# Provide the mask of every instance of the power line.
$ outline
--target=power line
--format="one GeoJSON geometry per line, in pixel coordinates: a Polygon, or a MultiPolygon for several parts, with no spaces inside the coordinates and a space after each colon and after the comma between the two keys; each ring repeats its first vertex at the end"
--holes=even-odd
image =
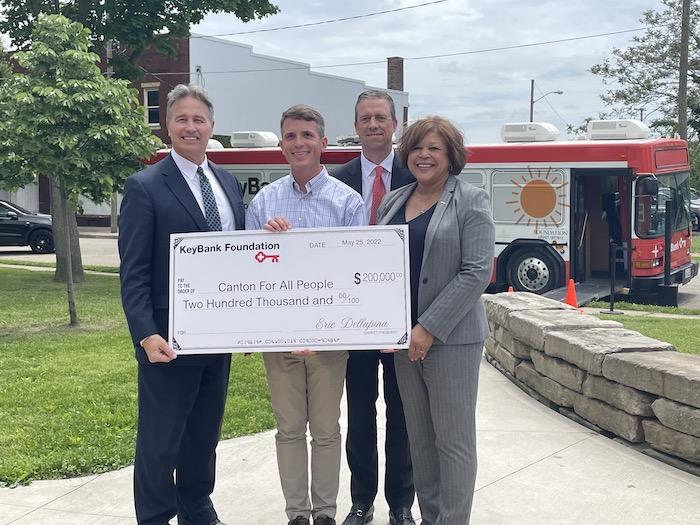
{"type": "Polygon", "coordinates": [[[192,38],[198,38],[226,36],[243,35],[268,32],[314,26],[371,17],[411,9],[447,2],[448,0],[437,0],[388,10],[374,12],[346,17],[308,23],[285,26],[263,29],[208,35],[202,35],[192,36],[192,38]]]}
{"type": "Polygon", "coordinates": [[[537,89],[542,96],[541,98],[545,101],[550,108],[564,125],[568,128],[572,126],[559,114],[559,113],[554,107],[536,83],[535,82],[535,87],[536,85],[537,89]]]}
{"type": "MultiPolygon", "coordinates": [[[[545,41],[482,49],[478,50],[409,57],[404,57],[404,61],[413,61],[478,54],[540,46],[583,40],[649,30],[652,27],[643,27],[641,28],[631,29],[559,39],[545,41]]],[[[316,69],[322,69],[353,66],[382,64],[386,63],[386,59],[369,61],[319,65],[315,66],[307,65],[282,67],[276,68],[210,71],[204,72],[208,74],[245,73],[282,71],[316,69]]],[[[169,75],[188,74],[189,70],[185,72],[175,72],[157,73],[160,75],[169,75]]]]}
{"type": "MultiPolygon", "coordinates": [[[[539,46],[560,43],[610,36],[626,33],[644,31],[652,28],[649,27],[642,27],[644,28],[631,29],[605,33],[601,33],[589,35],[552,40],[523,44],[490,48],[480,50],[459,52],[424,56],[403,58],[405,60],[418,60],[474,54],[516,49],[539,46]]],[[[323,67],[339,67],[337,66],[314,66],[318,68],[323,67]]]]}

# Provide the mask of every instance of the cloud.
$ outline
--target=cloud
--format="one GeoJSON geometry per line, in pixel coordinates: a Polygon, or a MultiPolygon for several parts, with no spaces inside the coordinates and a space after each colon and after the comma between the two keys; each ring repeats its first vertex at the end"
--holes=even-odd
{"type": "MultiPolygon", "coordinates": [[[[449,0],[434,5],[348,21],[302,28],[226,37],[253,46],[256,52],[308,63],[312,66],[383,60],[389,56],[405,56],[405,89],[409,92],[410,116],[438,113],[451,118],[466,132],[471,142],[498,141],[502,122],[528,119],[530,79],[535,79],[540,94],[558,90],[564,91],[564,95],[549,95],[535,104],[535,117],[551,122],[563,130],[566,123],[577,125],[588,116],[594,116],[605,109],[598,97],[605,89],[600,79],[589,72],[590,67],[609,55],[614,47],[626,47],[634,33],[525,48],[420,60],[412,58],[525,44],[637,28],[644,10],[661,8],[661,0],[627,0],[623,2],[592,0],[584,2],[501,0],[449,0]],[[552,105],[561,118],[546,103],[552,105]]],[[[277,0],[281,14],[244,25],[233,16],[218,14],[206,17],[193,31],[205,35],[283,26],[344,17],[414,5],[421,0],[359,0],[347,2],[277,0]]],[[[374,86],[386,86],[386,65],[380,64],[319,69],[325,73],[361,79],[374,86]]]]}

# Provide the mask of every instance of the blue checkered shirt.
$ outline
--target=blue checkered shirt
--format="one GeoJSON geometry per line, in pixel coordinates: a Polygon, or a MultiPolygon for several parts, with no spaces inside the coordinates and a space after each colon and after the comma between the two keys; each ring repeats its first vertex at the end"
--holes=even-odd
{"type": "Polygon", "coordinates": [[[290,174],[264,187],[249,204],[246,215],[246,230],[261,230],[265,223],[274,217],[284,217],[296,228],[355,226],[367,225],[367,221],[362,198],[357,192],[328,174],[324,166],[320,173],[306,184],[307,194],[300,191],[298,185],[290,174]]]}

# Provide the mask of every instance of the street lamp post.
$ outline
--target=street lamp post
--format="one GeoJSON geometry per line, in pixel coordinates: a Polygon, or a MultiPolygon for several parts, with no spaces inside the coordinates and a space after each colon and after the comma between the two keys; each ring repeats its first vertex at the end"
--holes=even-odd
{"type": "Polygon", "coordinates": [[[529,122],[533,122],[534,104],[538,101],[542,99],[551,94],[559,94],[559,95],[563,94],[563,91],[559,90],[554,91],[550,91],[544,94],[536,99],[534,97],[534,90],[535,82],[532,78],[530,89],[530,103],[529,107],[530,111],[529,118],[529,122]]]}
{"type": "Polygon", "coordinates": [[[638,108],[640,113],[640,121],[644,122],[647,117],[663,108],[660,106],[648,112],[646,112],[645,108],[638,108]]]}

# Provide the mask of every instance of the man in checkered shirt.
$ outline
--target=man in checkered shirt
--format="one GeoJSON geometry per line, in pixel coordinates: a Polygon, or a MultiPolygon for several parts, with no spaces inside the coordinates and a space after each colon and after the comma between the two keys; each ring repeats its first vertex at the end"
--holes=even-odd
{"type": "MultiPolygon", "coordinates": [[[[272,404],[277,424],[276,445],[278,468],[290,525],[309,525],[312,516],[315,525],[335,525],[335,519],[341,454],[340,407],[347,362],[347,351],[326,351],[314,353],[307,349],[294,352],[271,352],[263,354],[272,404]],[[309,465],[306,434],[307,423],[311,434],[311,478],[309,498],[309,465]]],[[[290,166],[290,174],[264,187],[250,203],[246,216],[246,227],[250,230],[284,231],[291,228],[358,226],[366,224],[366,215],[362,198],[358,193],[329,175],[319,159],[328,142],[324,132],[324,120],[320,113],[309,106],[297,105],[284,112],[281,119],[281,149],[290,166]]]]}

